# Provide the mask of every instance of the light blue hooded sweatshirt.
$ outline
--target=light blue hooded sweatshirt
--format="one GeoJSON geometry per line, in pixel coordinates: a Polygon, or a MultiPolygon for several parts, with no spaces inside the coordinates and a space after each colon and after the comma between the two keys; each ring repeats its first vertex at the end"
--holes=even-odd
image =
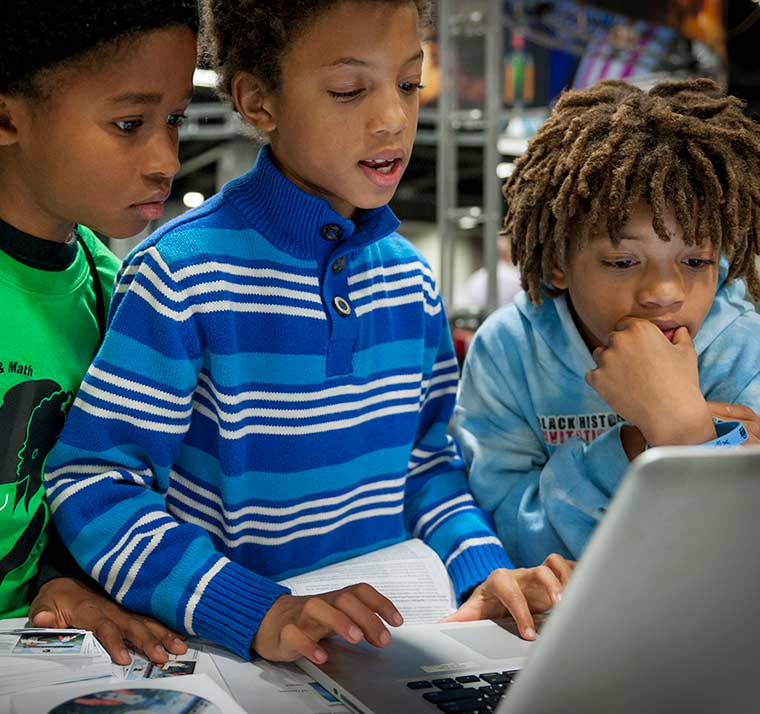
{"type": "MultiPolygon", "coordinates": [[[[492,513],[504,548],[518,567],[538,566],[553,551],[575,560],[581,555],[592,532],[603,515],[629,464],[619,437],[623,421],[585,381],[584,374],[596,366],[572,318],[565,295],[553,299],[545,295],[542,305],[533,305],[522,292],[513,304],[494,312],[478,330],[468,350],[455,411],[455,432],[468,468],[471,489],[481,507],[492,513]]],[[[708,316],[694,339],[702,392],[707,400],[745,405],[760,413],[760,317],[746,299],[743,281],[726,282],[726,260],[720,265],[719,288],[708,316]]]]}

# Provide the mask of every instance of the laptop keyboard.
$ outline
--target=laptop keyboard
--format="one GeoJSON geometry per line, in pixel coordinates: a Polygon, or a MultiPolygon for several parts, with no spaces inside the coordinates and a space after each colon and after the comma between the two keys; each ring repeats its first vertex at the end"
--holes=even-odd
{"type": "Polygon", "coordinates": [[[450,678],[410,681],[405,684],[408,688],[419,692],[423,698],[446,714],[484,714],[494,712],[500,700],[515,677],[518,670],[498,672],[490,672],[477,675],[466,675],[450,678]]]}

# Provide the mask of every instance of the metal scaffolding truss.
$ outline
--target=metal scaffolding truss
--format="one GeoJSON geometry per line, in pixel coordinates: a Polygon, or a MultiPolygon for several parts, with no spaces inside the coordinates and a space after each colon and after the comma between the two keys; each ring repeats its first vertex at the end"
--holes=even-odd
{"type": "Polygon", "coordinates": [[[440,288],[445,304],[453,305],[454,244],[457,236],[457,224],[465,213],[475,217],[483,229],[483,258],[488,271],[488,306],[494,308],[497,301],[496,269],[498,256],[496,240],[502,221],[502,202],[500,182],[497,178],[497,166],[500,160],[497,148],[501,128],[506,117],[503,105],[504,12],[503,0],[474,0],[466,2],[459,0],[438,0],[438,35],[441,84],[438,109],[437,150],[437,225],[441,246],[440,288]],[[482,110],[460,110],[455,80],[459,37],[483,36],[485,44],[483,76],[485,81],[484,94],[485,104],[482,110]],[[479,132],[483,147],[483,210],[473,212],[471,207],[460,207],[458,203],[458,152],[463,143],[464,131],[472,141],[472,126],[479,132]]]}

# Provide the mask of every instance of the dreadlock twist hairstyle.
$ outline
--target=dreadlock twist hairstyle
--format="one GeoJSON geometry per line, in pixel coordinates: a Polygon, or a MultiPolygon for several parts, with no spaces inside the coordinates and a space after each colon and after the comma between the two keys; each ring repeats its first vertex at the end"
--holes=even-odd
{"type": "MultiPolygon", "coordinates": [[[[217,88],[221,96],[230,99],[232,78],[239,71],[250,72],[271,91],[280,90],[282,58],[297,38],[310,27],[315,18],[346,0],[202,0],[202,48],[205,61],[216,70],[219,77],[217,88]]],[[[423,26],[430,22],[432,0],[362,0],[398,5],[413,1],[423,26]]],[[[373,28],[364,28],[370,34],[373,28]]]]}
{"type": "Polygon", "coordinates": [[[520,266],[523,287],[534,304],[541,302],[541,284],[550,287],[553,268],[566,269],[569,240],[576,240],[581,250],[590,238],[605,227],[613,243],[620,241],[620,231],[637,204],[644,201],[652,207],[654,228],[661,240],[670,241],[662,216],[671,207],[689,245],[709,242],[729,259],[728,279],[743,278],[752,297],[760,299],[760,284],[755,261],[760,245],[760,125],[745,115],[743,101],[723,94],[717,84],[708,78],[660,83],[647,92],[623,81],[605,80],[588,89],[563,93],[552,114],[532,140],[503,189],[507,205],[503,233],[511,238],[515,263],[520,266]]]}

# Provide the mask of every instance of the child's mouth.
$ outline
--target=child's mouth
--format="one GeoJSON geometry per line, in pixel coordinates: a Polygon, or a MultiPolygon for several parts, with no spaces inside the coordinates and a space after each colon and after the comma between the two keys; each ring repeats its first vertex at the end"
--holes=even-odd
{"type": "Polygon", "coordinates": [[[384,174],[388,174],[399,160],[397,158],[393,160],[368,160],[360,162],[362,164],[368,167],[376,170],[384,174]]]}
{"type": "Polygon", "coordinates": [[[387,188],[396,184],[400,178],[402,164],[401,159],[379,160],[370,159],[361,161],[360,160],[359,164],[367,177],[376,185],[382,188],[387,188]]]}
{"type": "Polygon", "coordinates": [[[672,343],[676,332],[684,325],[666,325],[664,326],[656,325],[668,340],[672,343]]]}

